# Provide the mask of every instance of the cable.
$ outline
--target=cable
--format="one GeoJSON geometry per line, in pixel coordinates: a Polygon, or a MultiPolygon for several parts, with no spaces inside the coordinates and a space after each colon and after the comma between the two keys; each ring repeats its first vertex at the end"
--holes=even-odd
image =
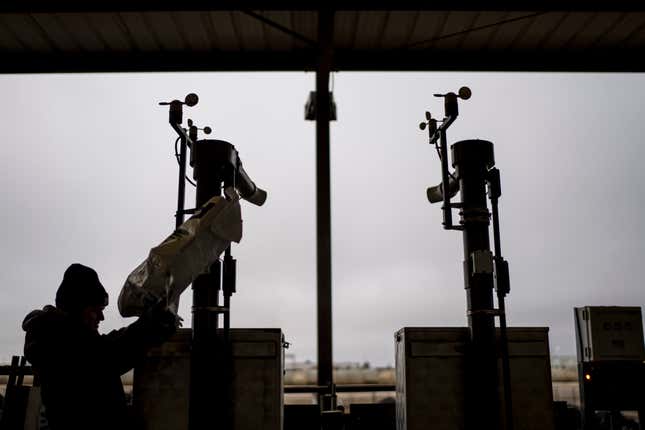
{"type": "MultiPolygon", "coordinates": [[[[511,381],[510,356],[508,341],[505,300],[505,296],[508,290],[504,291],[498,287],[497,293],[500,327],[501,356],[502,360],[504,398],[505,408],[505,418],[507,430],[514,430],[511,381]]],[[[492,208],[493,234],[494,246],[494,256],[496,263],[495,271],[500,270],[497,262],[503,259],[501,252],[499,221],[498,200],[499,194],[492,190],[490,199],[492,208]]]]}
{"type": "Polygon", "coordinates": [[[450,38],[473,32],[503,25],[511,23],[518,21],[537,17],[543,15],[547,14],[549,12],[538,12],[536,13],[530,14],[504,20],[494,23],[484,25],[436,37],[400,46],[398,49],[407,49],[449,38],[450,38]]]}
{"type": "MultiPolygon", "coordinates": [[[[442,159],[438,144],[435,140],[435,142],[434,145],[438,156],[440,160],[442,159]]],[[[449,176],[456,182],[458,182],[457,178],[449,171],[448,172],[449,176]]]]}
{"type": "Polygon", "coordinates": [[[180,142],[181,138],[182,137],[178,137],[175,142],[174,148],[175,150],[175,156],[179,165],[180,162],[180,155],[178,149],[178,143],[180,142]]]}
{"type": "Polygon", "coordinates": [[[256,19],[272,28],[282,32],[308,45],[313,47],[317,46],[316,41],[312,40],[297,32],[274,21],[260,14],[254,12],[250,10],[241,10],[241,13],[245,14],[251,17],[256,19]]]}
{"type": "MultiPolygon", "coordinates": [[[[178,143],[180,142],[181,138],[182,137],[178,137],[175,142],[175,157],[177,161],[178,165],[180,165],[180,155],[178,149],[178,143]]],[[[185,178],[193,187],[196,187],[196,183],[194,182],[186,175],[185,178]]]]}

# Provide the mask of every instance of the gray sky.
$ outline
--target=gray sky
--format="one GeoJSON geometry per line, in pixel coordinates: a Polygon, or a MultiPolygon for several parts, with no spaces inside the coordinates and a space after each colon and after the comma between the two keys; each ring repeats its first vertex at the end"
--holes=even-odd
{"type": "MultiPolygon", "coordinates": [[[[332,125],[332,234],[334,306],[334,358],[338,361],[369,361],[379,365],[394,364],[394,332],[403,326],[460,326],[466,324],[461,262],[463,258],[461,233],[442,231],[440,207],[426,202],[425,188],[440,181],[439,160],[418,126],[426,109],[440,117],[443,103],[431,95],[469,85],[474,97],[460,105],[461,116],[448,133],[450,142],[474,137],[493,141],[502,178],[501,221],[502,251],[510,264],[511,292],[507,304],[511,326],[550,326],[551,353],[575,354],[572,307],[584,305],[642,305],[645,300],[640,265],[645,255],[643,141],[642,101],[645,96],[645,75],[588,74],[337,73],[334,90],[340,120],[332,125]]],[[[66,266],[75,261],[95,267],[112,298],[103,331],[126,324],[116,311],[116,298],[126,277],[173,228],[176,199],[177,167],[173,155],[174,134],[167,124],[167,110],[156,103],[197,91],[201,102],[184,115],[214,129],[214,137],[231,141],[239,150],[247,171],[270,195],[264,208],[243,204],[244,238],[232,251],[238,260],[238,292],[233,298],[233,327],[281,327],[298,360],[316,359],[315,266],[315,125],[303,120],[303,105],[314,84],[314,74],[193,73],[189,74],[0,75],[4,153],[2,158],[3,240],[0,249],[0,361],[22,350],[21,320],[28,311],[52,302],[66,266]]],[[[182,315],[190,322],[190,294],[182,296],[182,315]]],[[[194,193],[188,193],[187,208],[193,204],[194,193]]]]}

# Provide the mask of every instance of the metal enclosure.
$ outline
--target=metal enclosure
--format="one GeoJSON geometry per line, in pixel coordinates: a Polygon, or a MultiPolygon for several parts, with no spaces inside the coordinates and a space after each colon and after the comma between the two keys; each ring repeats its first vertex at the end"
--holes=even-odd
{"type": "Polygon", "coordinates": [[[640,423],[645,419],[645,393],[643,389],[645,382],[645,372],[642,318],[640,307],[611,307],[587,306],[574,309],[574,314],[578,360],[578,371],[583,429],[595,429],[598,422],[595,411],[637,411],[640,423]]]}
{"type": "MultiPolygon", "coordinates": [[[[466,365],[469,337],[468,328],[406,328],[399,329],[396,335],[396,430],[456,430],[465,428],[466,365]]],[[[552,430],[554,425],[553,416],[553,404],[548,337],[548,328],[537,327],[533,328],[509,328],[508,333],[513,403],[514,430],[552,430]]],[[[502,392],[501,361],[498,360],[499,391],[502,392]]],[[[503,408],[503,396],[499,397],[503,408]]]]}
{"type": "MultiPolygon", "coordinates": [[[[237,430],[265,429],[270,430],[281,430],[283,423],[283,375],[284,371],[283,344],[283,336],[280,329],[231,329],[232,354],[233,352],[232,387],[233,428],[237,430]]],[[[133,406],[138,429],[188,430],[189,410],[189,398],[191,329],[181,329],[167,342],[149,352],[145,361],[134,371],[133,406]]],[[[212,416],[213,426],[218,420],[218,416],[212,416]]],[[[220,387],[212,387],[213,391],[220,387]]]]}
{"type": "Polygon", "coordinates": [[[583,362],[616,360],[645,360],[643,329],[641,311],[640,307],[592,306],[574,308],[575,321],[576,325],[578,362],[583,362]]]}

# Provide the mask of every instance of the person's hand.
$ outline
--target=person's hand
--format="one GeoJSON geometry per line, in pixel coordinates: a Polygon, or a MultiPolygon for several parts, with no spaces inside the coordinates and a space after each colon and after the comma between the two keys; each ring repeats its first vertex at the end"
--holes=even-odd
{"type": "Polygon", "coordinates": [[[161,299],[146,309],[141,318],[145,324],[161,342],[167,339],[181,326],[182,319],[168,308],[166,300],[161,299]]]}

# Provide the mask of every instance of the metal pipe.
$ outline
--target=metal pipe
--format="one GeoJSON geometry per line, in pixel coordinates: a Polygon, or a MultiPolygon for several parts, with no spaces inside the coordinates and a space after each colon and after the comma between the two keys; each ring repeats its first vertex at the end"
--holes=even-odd
{"type": "MultiPolygon", "coordinates": [[[[504,401],[504,409],[506,424],[506,430],[514,430],[513,415],[510,362],[508,342],[506,314],[505,311],[505,291],[498,289],[497,292],[500,327],[500,349],[502,361],[504,401]]],[[[502,258],[501,251],[498,204],[498,196],[492,195],[491,201],[493,228],[494,253],[496,260],[502,258]]]]}
{"type": "MultiPolygon", "coordinates": [[[[11,375],[12,370],[12,366],[10,365],[0,365],[0,376],[11,375]]],[[[25,375],[33,375],[33,368],[30,366],[25,366],[20,369],[20,371],[25,375]]]]}
{"type": "Polygon", "coordinates": [[[490,251],[489,234],[489,215],[486,196],[486,176],[488,169],[494,165],[493,146],[491,142],[479,140],[459,141],[452,146],[452,159],[460,184],[462,205],[461,214],[461,223],[463,227],[464,259],[464,277],[467,294],[468,317],[471,349],[468,355],[467,380],[468,385],[466,402],[468,413],[466,417],[466,429],[491,430],[499,429],[498,381],[493,294],[493,259],[490,251]]]}
{"type": "Polygon", "coordinates": [[[16,379],[20,370],[19,363],[20,356],[12,356],[11,364],[10,366],[9,377],[8,381],[7,386],[14,386],[16,383],[16,379]]]}
{"type": "MultiPolygon", "coordinates": [[[[346,384],[342,385],[336,385],[336,392],[388,392],[396,390],[396,386],[388,384],[346,384]]],[[[328,390],[328,386],[312,385],[288,385],[284,387],[284,392],[288,394],[295,393],[323,393],[328,390]]]]}
{"type": "Polygon", "coordinates": [[[506,424],[506,430],[514,430],[512,397],[510,367],[510,362],[508,342],[507,328],[505,312],[505,302],[503,294],[498,293],[498,302],[500,325],[500,349],[502,360],[503,381],[504,399],[504,408],[506,424]]]}
{"type": "Polygon", "coordinates": [[[179,170],[178,187],[177,207],[177,211],[175,216],[176,220],[175,228],[177,228],[184,222],[185,194],[185,186],[186,164],[186,160],[187,144],[185,136],[180,136],[179,170]]]}
{"type": "Polygon", "coordinates": [[[316,176],[317,238],[317,328],[318,360],[318,385],[331,387],[333,383],[332,334],[332,297],[331,274],[331,245],[330,170],[330,113],[329,80],[332,58],[332,43],[334,16],[334,12],[327,10],[319,10],[318,18],[319,63],[316,72],[316,176]]]}
{"type": "MultiPolygon", "coordinates": [[[[211,311],[219,306],[219,292],[221,288],[221,265],[219,260],[212,264],[208,273],[200,275],[193,283],[192,347],[191,352],[189,416],[189,430],[211,429],[213,416],[218,416],[223,429],[228,429],[227,414],[228,406],[225,401],[227,391],[221,384],[222,360],[218,351],[217,331],[219,324],[219,313],[211,311]]],[[[210,199],[221,194],[222,177],[217,165],[213,165],[210,153],[214,150],[212,141],[196,141],[192,145],[193,155],[194,178],[196,182],[196,206],[200,207],[210,199]]]]}
{"type": "MultiPolygon", "coordinates": [[[[452,117],[448,117],[447,122],[441,126],[439,130],[440,136],[440,146],[442,173],[442,190],[448,190],[450,181],[449,180],[448,159],[447,142],[446,130],[455,119],[452,117]]],[[[450,206],[450,200],[451,196],[449,192],[442,192],[443,202],[442,211],[443,209],[443,226],[447,229],[452,227],[452,210],[450,206]]]]}
{"type": "Polygon", "coordinates": [[[25,376],[24,372],[21,371],[24,366],[26,366],[27,360],[28,359],[24,356],[23,355],[20,359],[19,369],[18,370],[16,384],[18,386],[22,386],[24,381],[24,376],[25,376]]]}
{"type": "Polygon", "coordinates": [[[180,143],[180,149],[178,186],[177,207],[177,211],[175,215],[176,221],[175,229],[177,228],[184,222],[185,194],[185,184],[186,168],[187,148],[188,144],[192,144],[194,140],[186,132],[181,125],[181,123],[183,116],[181,103],[175,102],[174,106],[171,102],[171,107],[169,115],[169,122],[174,131],[179,135],[180,143]]]}
{"type": "Polygon", "coordinates": [[[495,256],[501,257],[500,231],[499,225],[498,212],[498,198],[491,198],[491,205],[493,226],[493,230],[494,252],[495,256]]]}

